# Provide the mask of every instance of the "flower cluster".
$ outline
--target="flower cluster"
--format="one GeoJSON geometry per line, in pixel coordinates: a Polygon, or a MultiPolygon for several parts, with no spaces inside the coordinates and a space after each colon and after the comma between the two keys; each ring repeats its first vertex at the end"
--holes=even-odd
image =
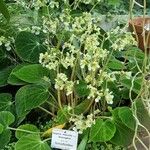
{"type": "Polygon", "coordinates": [[[58,23],[59,25],[59,20],[57,18],[53,19],[52,18],[50,19],[43,16],[42,18],[43,20],[42,27],[43,25],[43,32],[46,33],[51,33],[55,35],[57,31],[58,23]]]}
{"type": "Polygon", "coordinates": [[[47,52],[43,54],[44,53],[41,53],[39,59],[39,63],[41,63],[43,67],[45,67],[49,69],[49,70],[54,69],[52,70],[56,70],[59,64],[59,60],[58,57],[59,53],[58,52],[55,48],[51,48],[51,49],[48,54],[48,52],[47,52]]]}
{"type": "Polygon", "coordinates": [[[37,26],[32,26],[31,31],[31,33],[36,34],[34,35],[39,35],[41,30],[41,28],[37,26]]]}
{"type": "Polygon", "coordinates": [[[48,68],[49,70],[54,69],[52,70],[56,70],[58,66],[59,65],[61,64],[64,68],[68,69],[69,66],[72,67],[74,66],[75,59],[76,59],[73,54],[67,53],[66,52],[66,56],[61,53],[59,53],[56,49],[52,48],[50,51],[50,53],[46,52],[45,54],[41,53],[40,56],[39,61],[42,65],[44,67],[48,68]]]}
{"type": "Polygon", "coordinates": [[[70,122],[73,122],[75,126],[73,129],[73,130],[77,131],[81,134],[82,134],[84,130],[90,127],[94,124],[95,124],[94,114],[93,116],[93,114],[87,115],[87,118],[84,117],[82,113],[81,115],[77,116],[73,116],[70,118],[70,122]]]}
{"type": "Polygon", "coordinates": [[[68,69],[69,66],[72,67],[74,66],[75,59],[76,59],[73,54],[66,53],[66,56],[65,57],[61,59],[61,63],[64,68],[68,69]]]}
{"type": "Polygon", "coordinates": [[[126,46],[131,45],[135,45],[136,43],[134,39],[130,33],[126,33],[124,29],[117,28],[109,32],[105,35],[102,34],[99,25],[100,20],[95,17],[90,13],[84,13],[80,16],[72,17],[69,10],[65,9],[59,16],[49,16],[51,18],[43,17],[43,33],[51,33],[57,37],[57,32],[61,30],[62,36],[59,35],[58,44],[61,44],[56,46],[50,44],[48,40],[46,41],[49,46],[48,52],[40,54],[39,62],[41,63],[43,67],[57,71],[57,76],[55,80],[55,89],[58,89],[66,91],[66,95],[70,95],[75,90],[74,85],[79,79],[74,72],[78,74],[79,73],[81,77],[86,83],[89,90],[89,95],[87,95],[87,98],[93,100],[97,103],[102,100],[102,101],[106,101],[107,104],[113,104],[114,97],[113,92],[107,87],[102,87],[105,82],[117,82],[116,76],[123,74],[127,78],[131,78],[131,72],[122,71],[112,71],[108,69],[102,69],[106,64],[107,60],[111,54],[110,50],[119,50],[117,51],[123,50],[126,46]],[[104,42],[109,39],[113,44],[107,47],[111,49],[108,49],[103,47],[104,42]],[[71,79],[71,75],[66,74],[63,70],[69,70],[75,77],[71,79]],[[62,38],[66,32],[70,36],[68,37],[62,38]],[[59,68],[61,68],[61,73],[58,73],[59,68]],[[73,70],[78,68],[79,72],[73,70]]]}
{"type": "Polygon", "coordinates": [[[38,10],[42,7],[47,5],[46,4],[50,1],[48,0],[41,0],[43,1],[39,0],[33,0],[33,2],[32,2],[30,7],[32,8],[36,8],[34,9],[38,10]]]}
{"type": "MultiPolygon", "coordinates": [[[[82,114],[78,115],[74,115],[72,114],[69,120],[69,122],[73,123],[74,125],[73,130],[76,131],[77,131],[81,134],[84,133],[82,132],[88,128],[90,128],[94,123],[95,125],[95,116],[99,114],[100,112],[99,108],[98,110],[97,108],[94,112],[86,116],[86,117],[82,114]]],[[[73,108],[68,108],[71,109],[73,108]]]]}
{"type": "MultiPolygon", "coordinates": [[[[51,70],[51,69],[56,70],[60,65],[64,67],[66,69],[70,68],[69,67],[73,69],[75,65],[75,62],[78,62],[84,79],[88,85],[89,91],[90,89],[90,93],[88,96],[89,99],[95,99],[95,102],[99,102],[100,100],[105,98],[108,104],[112,104],[112,101],[113,97],[112,92],[109,92],[109,90],[105,90],[101,88],[101,86],[104,80],[114,81],[115,80],[115,76],[110,73],[108,73],[105,71],[101,71],[101,65],[105,60],[109,54],[109,51],[101,47],[101,41],[99,40],[99,36],[101,35],[99,26],[96,23],[97,21],[93,19],[92,15],[89,13],[83,13],[82,18],[81,16],[77,17],[71,19],[65,10],[64,13],[60,15],[60,20],[57,20],[57,25],[64,19],[68,21],[67,25],[69,25],[69,27],[64,29],[66,30],[70,32],[71,32],[71,37],[67,40],[69,41],[64,42],[62,46],[62,51],[56,48],[52,48],[47,52],[45,54],[41,53],[40,56],[39,62],[45,67],[51,70]],[[83,49],[81,52],[81,47],[83,47],[83,49]],[[95,22],[94,24],[92,23],[95,22]]],[[[67,95],[71,94],[73,91],[74,82],[77,82],[75,81],[68,81],[68,77],[63,73],[59,73],[56,78],[55,81],[56,81],[55,86],[56,89],[64,90],[65,89],[67,93],[65,94],[67,95]]],[[[47,20],[47,22],[45,18],[44,24],[45,26],[45,31],[47,27],[47,30],[48,23],[51,27],[51,23],[47,20]]],[[[56,32],[56,27],[55,25],[53,32],[54,35],[56,32]]],[[[62,24],[60,24],[60,29],[61,27],[62,24]]]]}
{"type": "Polygon", "coordinates": [[[104,93],[105,99],[108,104],[113,104],[113,100],[114,96],[113,97],[112,92],[110,92],[108,88],[107,88],[104,93]]]}
{"type": "Polygon", "coordinates": [[[62,73],[58,73],[60,74],[57,74],[57,78],[55,80],[55,89],[63,90],[64,88],[66,90],[66,94],[67,96],[71,94],[73,91],[74,82],[72,81],[68,81],[68,79],[66,75],[62,73]]]}
{"type": "Polygon", "coordinates": [[[14,39],[10,37],[9,38],[3,37],[5,36],[0,36],[0,46],[4,45],[7,51],[10,51],[11,49],[11,43],[14,42],[14,39]]]}
{"type": "Polygon", "coordinates": [[[58,3],[59,4],[57,1],[56,3],[55,0],[41,0],[43,1],[39,0],[29,0],[29,2],[27,2],[23,0],[15,0],[18,5],[24,8],[29,9],[33,9],[33,8],[38,11],[40,8],[45,6],[50,5],[53,9],[55,7],[59,7],[58,3]]]}
{"type": "Polygon", "coordinates": [[[17,5],[18,5],[24,8],[29,9],[29,3],[28,5],[25,1],[21,0],[15,0],[17,5]]]}
{"type": "MultiPolygon", "coordinates": [[[[99,69],[100,69],[100,62],[104,60],[105,60],[105,57],[106,59],[109,53],[106,49],[104,49],[97,47],[94,51],[94,46],[93,48],[93,52],[92,50],[85,54],[81,54],[80,65],[83,70],[86,66],[87,67],[89,71],[94,71],[94,72],[99,69]],[[94,61],[91,61],[92,60],[94,61]]],[[[91,48],[87,49],[90,50],[90,49],[91,48]]]]}
{"type": "MultiPolygon", "coordinates": [[[[102,1],[100,0],[75,0],[74,4],[76,8],[77,7],[79,7],[77,6],[81,3],[88,5],[96,5],[102,1]]],[[[66,1],[67,0],[65,0],[65,1],[66,1]]]]}
{"type": "Polygon", "coordinates": [[[119,50],[119,51],[123,50],[127,47],[131,45],[137,45],[137,42],[130,32],[128,32],[124,29],[120,29],[119,27],[109,33],[108,34],[109,36],[114,38],[113,43],[111,47],[115,50],[119,50]]]}
{"type": "Polygon", "coordinates": [[[59,3],[53,0],[51,0],[49,4],[49,6],[52,8],[56,8],[54,7],[59,8],[59,3]]]}
{"type": "Polygon", "coordinates": [[[89,100],[90,98],[94,99],[96,103],[100,101],[102,99],[106,99],[104,100],[108,103],[106,104],[113,104],[113,100],[114,96],[112,93],[113,92],[110,92],[108,88],[104,90],[105,89],[100,90],[97,88],[91,85],[88,85],[89,90],[90,88],[90,93],[88,97],[89,100]]]}

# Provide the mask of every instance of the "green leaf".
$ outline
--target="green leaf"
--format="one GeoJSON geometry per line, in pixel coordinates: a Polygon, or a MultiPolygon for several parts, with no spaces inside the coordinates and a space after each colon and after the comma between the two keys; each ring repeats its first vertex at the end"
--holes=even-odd
{"type": "MultiPolygon", "coordinates": [[[[137,94],[139,94],[140,90],[141,90],[142,80],[141,78],[135,78],[135,80],[133,82],[133,86],[132,91],[136,93],[137,94]]],[[[130,90],[130,89],[132,86],[132,82],[133,78],[129,79],[123,77],[123,79],[122,77],[120,81],[123,86],[130,90]]]]}
{"type": "Polygon", "coordinates": [[[5,57],[5,53],[3,49],[1,47],[0,50],[0,59],[3,59],[5,57]]]}
{"type": "Polygon", "coordinates": [[[123,64],[121,61],[120,61],[114,58],[112,60],[111,59],[107,65],[108,68],[110,69],[117,70],[121,70],[125,68],[124,62],[123,64]]]}
{"type": "Polygon", "coordinates": [[[3,0],[0,0],[0,11],[4,16],[7,20],[8,22],[10,20],[10,16],[7,8],[6,5],[3,0]]]}
{"type": "Polygon", "coordinates": [[[15,133],[16,138],[19,139],[23,137],[24,136],[26,136],[30,134],[39,134],[39,130],[35,125],[29,124],[25,124],[20,126],[16,129],[18,129],[15,133]],[[21,131],[22,130],[24,131],[21,131]]]}
{"type": "Polygon", "coordinates": [[[2,149],[9,143],[11,135],[11,132],[8,128],[8,126],[12,124],[15,120],[15,118],[13,114],[7,111],[1,111],[0,114],[0,123],[3,127],[3,131],[0,135],[0,149],[2,149]]]}
{"type": "Polygon", "coordinates": [[[31,33],[29,32],[23,31],[19,33],[15,41],[16,51],[16,52],[20,58],[21,58],[25,61],[30,62],[38,62],[39,60],[39,54],[47,51],[47,49],[43,44],[43,40],[42,42],[43,38],[42,37],[38,37],[31,33]]]}
{"type": "Polygon", "coordinates": [[[142,100],[143,99],[136,99],[138,100],[134,101],[133,106],[133,110],[137,109],[136,110],[137,114],[137,117],[140,123],[145,126],[149,131],[150,129],[150,114],[147,112],[150,110],[147,110],[142,100]]]}
{"type": "Polygon", "coordinates": [[[116,131],[116,128],[114,124],[111,120],[107,120],[105,121],[101,119],[97,119],[95,124],[94,125],[93,124],[91,128],[89,140],[93,142],[105,142],[110,140],[114,135],[116,131]]]}
{"type": "Polygon", "coordinates": [[[131,59],[127,64],[127,70],[131,70],[133,74],[137,74],[135,73],[139,72],[139,67],[142,71],[143,64],[143,60],[137,59],[138,58],[134,59],[131,59]]]}
{"type": "Polygon", "coordinates": [[[0,135],[0,149],[2,149],[9,143],[11,136],[11,131],[9,130],[4,130],[0,135]]]}
{"type": "Polygon", "coordinates": [[[74,113],[78,115],[84,112],[91,102],[91,100],[89,99],[87,99],[83,101],[78,105],[74,108],[74,113]]]}
{"type": "Polygon", "coordinates": [[[24,85],[27,83],[17,78],[14,73],[24,66],[28,65],[26,64],[20,64],[18,65],[13,69],[8,78],[7,82],[12,85],[24,85]]]}
{"type": "Polygon", "coordinates": [[[120,4],[120,0],[109,0],[108,3],[110,5],[114,5],[115,6],[120,4]]]}
{"type": "Polygon", "coordinates": [[[113,137],[110,141],[114,144],[116,144],[116,145],[125,147],[131,144],[132,142],[132,140],[134,135],[134,131],[129,128],[123,123],[119,117],[119,109],[121,108],[117,108],[112,111],[113,119],[114,123],[116,127],[116,131],[113,137]]]}
{"type": "Polygon", "coordinates": [[[45,102],[49,97],[48,87],[45,87],[41,85],[35,84],[31,85],[27,85],[23,87],[18,90],[15,97],[16,101],[16,110],[18,117],[22,117],[26,115],[30,110],[39,106],[45,102]]]}
{"type": "Polygon", "coordinates": [[[77,150],[85,150],[88,142],[89,130],[87,130],[84,136],[83,136],[81,141],[79,145],[78,146],[77,150]]]}
{"type": "Polygon", "coordinates": [[[90,92],[90,89],[87,88],[87,84],[83,81],[79,81],[79,82],[80,83],[75,85],[75,90],[76,94],[80,97],[88,96],[90,92]]]}
{"type": "Polygon", "coordinates": [[[0,111],[5,111],[3,110],[7,111],[5,110],[10,111],[10,110],[12,104],[11,99],[12,101],[12,95],[8,93],[0,93],[0,111]]]}
{"type": "Polygon", "coordinates": [[[7,111],[1,111],[0,114],[0,123],[6,128],[15,121],[15,117],[14,116],[11,112],[7,111]]]}
{"type": "Polygon", "coordinates": [[[0,135],[3,131],[4,127],[1,123],[0,126],[0,135]]]}
{"type": "Polygon", "coordinates": [[[68,122],[68,121],[70,117],[70,115],[68,113],[68,107],[66,106],[63,107],[65,108],[58,110],[57,115],[56,119],[55,117],[55,122],[58,124],[64,124],[64,123],[68,122]]]}
{"type": "Polygon", "coordinates": [[[132,73],[136,73],[135,74],[139,71],[139,67],[142,71],[143,65],[143,61],[145,57],[145,55],[142,51],[135,47],[131,47],[133,48],[123,52],[125,60],[127,60],[127,68],[128,70],[132,70],[132,73]],[[138,68],[137,66],[138,64],[138,68]]]}
{"type": "Polygon", "coordinates": [[[142,51],[135,47],[131,47],[133,48],[127,51],[124,51],[125,59],[128,60],[132,59],[133,61],[133,58],[144,60],[145,55],[142,51]]]}
{"type": "Polygon", "coordinates": [[[47,143],[41,140],[39,135],[38,135],[30,134],[32,135],[24,136],[21,138],[19,140],[16,144],[15,146],[15,150],[51,150],[51,149],[47,143]]]}
{"type": "Polygon", "coordinates": [[[7,84],[7,80],[9,76],[9,74],[10,74],[13,67],[14,66],[9,66],[11,67],[8,67],[0,71],[0,87],[6,86],[7,84]]]}
{"type": "Polygon", "coordinates": [[[28,65],[21,68],[15,72],[13,74],[18,78],[23,81],[30,83],[36,83],[42,80],[45,76],[47,77],[49,76],[49,72],[50,72],[48,69],[44,68],[39,64],[35,64],[31,65],[28,65]]]}
{"type": "Polygon", "coordinates": [[[122,107],[120,108],[118,113],[119,117],[124,124],[129,128],[133,130],[135,130],[136,122],[131,110],[132,109],[130,109],[127,107],[122,107]]]}
{"type": "Polygon", "coordinates": [[[0,58],[0,70],[6,69],[7,67],[11,65],[11,60],[9,59],[5,56],[4,58],[0,58]]]}
{"type": "Polygon", "coordinates": [[[129,98],[129,89],[123,88],[121,91],[122,95],[121,93],[123,99],[124,99],[128,100],[129,98]]]}

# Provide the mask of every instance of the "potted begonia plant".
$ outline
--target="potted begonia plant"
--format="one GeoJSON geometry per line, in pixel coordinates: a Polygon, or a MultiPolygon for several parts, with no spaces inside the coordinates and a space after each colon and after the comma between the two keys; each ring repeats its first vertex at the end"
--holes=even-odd
{"type": "MultiPolygon", "coordinates": [[[[70,5],[69,0],[61,1],[57,0],[45,1],[33,1],[30,3],[22,0],[15,3],[11,8],[15,15],[10,21],[12,33],[10,31],[10,27],[2,28],[0,38],[0,149],[10,150],[10,145],[16,150],[51,150],[58,147],[51,145],[54,135],[53,129],[58,129],[72,130],[73,133],[79,133],[78,138],[78,143],[74,142],[77,150],[85,150],[98,149],[113,150],[126,148],[133,143],[136,150],[136,141],[138,138],[138,128],[144,126],[144,130],[150,135],[148,131],[150,122],[150,118],[144,104],[149,108],[150,86],[147,75],[149,70],[149,63],[143,63],[144,53],[137,48],[137,43],[130,33],[125,30],[127,29],[118,27],[106,32],[100,26],[100,16],[92,12],[75,10],[79,6],[80,1],[76,1],[70,5]]],[[[67,144],[63,141],[69,141],[68,138],[63,138],[60,144],[61,146],[67,144]]],[[[93,3],[94,1],[88,1],[82,0],[82,4],[93,3]]],[[[99,0],[95,1],[97,5],[99,0]]],[[[91,9],[95,8],[95,4],[91,9]]],[[[64,148],[72,150],[72,148],[64,148]]]]}

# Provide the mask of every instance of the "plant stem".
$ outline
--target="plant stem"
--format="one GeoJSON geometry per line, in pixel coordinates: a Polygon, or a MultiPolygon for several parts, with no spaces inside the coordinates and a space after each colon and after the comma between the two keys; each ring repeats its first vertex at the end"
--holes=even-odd
{"type": "Polygon", "coordinates": [[[9,127],[6,128],[14,131],[19,131],[32,134],[38,134],[43,132],[36,132],[22,129],[15,128],[9,127]]]}
{"type": "Polygon", "coordinates": [[[48,114],[54,117],[55,117],[55,115],[49,111],[44,108],[40,106],[37,107],[42,110],[48,114]]]}
{"type": "Polygon", "coordinates": [[[46,138],[48,139],[43,140],[43,142],[46,142],[52,139],[50,138],[46,138]]]}
{"type": "Polygon", "coordinates": [[[58,102],[60,109],[64,109],[62,107],[61,100],[61,96],[60,89],[58,89],[57,92],[58,98],[58,102]]]}
{"type": "Polygon", "coordinates": [[[50,92],[49,93],[50,95],[57,104],[57,101],[53,94],[50,92]]]}
{"type": "Polygon", "coordinates": [[[46,103],[53,107],[57,109],[58,107],[54,105],[55,104],[48,102],[50,101],[46,101],[46,103]]]}

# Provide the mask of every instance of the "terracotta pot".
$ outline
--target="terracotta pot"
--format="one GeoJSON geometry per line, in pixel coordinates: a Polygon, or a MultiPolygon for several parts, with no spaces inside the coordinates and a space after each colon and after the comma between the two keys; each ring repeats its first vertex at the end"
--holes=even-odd
{"type": "Polygon", "coordinates": [[[138,18],[135,18],[131,20],[129,20],[129,27],[130,31],[136,33],[132,35],[134,36],[132,37],[136,37],[135,38],[138,42],[138,47],[144,51],[150,52],[150,31],[148,31],[144,28],[146,25],[150,25],[150,17],[145,18],[141,17],[136,17],[138,18]],[[144,41],[145,39],[145,47],[144,45],[144,41]],[[144,34],[145,34],[145,38],[144,39],[144,34]],[[147,46],[147,50],[146,48],[147,46]]]}

